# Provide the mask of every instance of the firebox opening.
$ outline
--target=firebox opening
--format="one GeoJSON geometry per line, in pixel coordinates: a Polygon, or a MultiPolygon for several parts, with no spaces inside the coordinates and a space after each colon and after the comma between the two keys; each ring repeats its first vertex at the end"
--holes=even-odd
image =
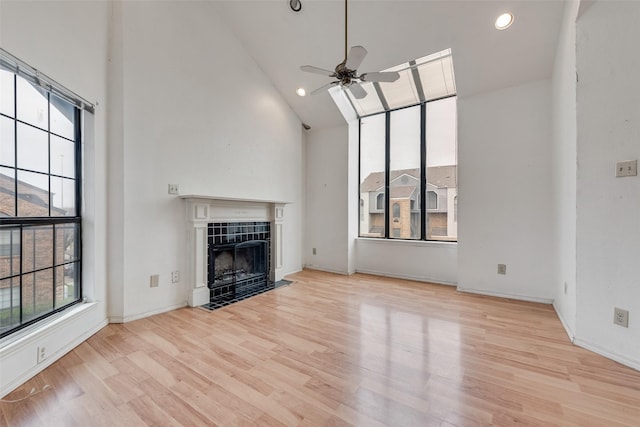
{"type": "Polygon", "coordinates": [[[270,269],[270,224],[266,222],[248,222],[244,223],[217,223],[209,224],[209,269],[208,286],[210,290],[210,303],[215,303],[247,298],[245,297],[263,292],[273,286],[269,283],[270,269]]]}

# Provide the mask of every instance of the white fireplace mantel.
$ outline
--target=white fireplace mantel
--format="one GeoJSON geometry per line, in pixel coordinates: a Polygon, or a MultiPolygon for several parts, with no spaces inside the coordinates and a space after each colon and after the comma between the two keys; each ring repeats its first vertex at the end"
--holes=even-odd
{"type": "Polygon", "coordinates": [[[267,221],[271,223],[271,281],[278,281],[282,279],[283,273],[283,230],[285,226],[285,205],[291,203],[284,201],[245,199],[199,195],[183,195],[179,197],[186,201],[186,218],[189,240],[189,281],[190,287],[188,297],[189,306],[200,306],[209,302],[209,289],[207,285],[208,274],[207,269],[208,250],[207,227],[209,223],[222,222],[267,221]]]}

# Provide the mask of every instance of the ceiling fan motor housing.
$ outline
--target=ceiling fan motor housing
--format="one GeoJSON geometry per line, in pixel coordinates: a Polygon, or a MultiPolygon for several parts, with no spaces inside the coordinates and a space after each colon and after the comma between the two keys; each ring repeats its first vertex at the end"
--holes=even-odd
{"type": "Polygon", "coordinates": [[[336,66],[335,71],[336,77],[340,82],[341,86],[348,86],[352,84],[354,79],[358,79],[358,76],[356,74],[356,70],[351,70],[345,67],[345,61],[336,66]]]}

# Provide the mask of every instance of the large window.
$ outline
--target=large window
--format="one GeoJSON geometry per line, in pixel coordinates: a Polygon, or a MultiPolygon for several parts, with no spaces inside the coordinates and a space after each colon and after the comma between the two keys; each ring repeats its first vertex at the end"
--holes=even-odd
{"type": "Polygon", "coordinates": [[[0,56],[0,338],[81,300],[81,238],[80,197],[81,193],[80,172],[81,110],[48,84],[44,84],[36,74],[30,75],[0,56]]]}
{"type": "Polygon", "coordinates": [[[421,103],[416,105],[360,118],[360,199],[364,201],[360,207],[360,236],[400,239],[457,241],[457,129],[456,96],[421,103]]]}

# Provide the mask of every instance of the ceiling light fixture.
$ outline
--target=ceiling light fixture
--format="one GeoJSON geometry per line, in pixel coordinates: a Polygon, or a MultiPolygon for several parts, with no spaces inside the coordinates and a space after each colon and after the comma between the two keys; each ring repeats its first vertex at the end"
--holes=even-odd
{"type": "Polygon", "coordinates": [[[496,19],[495,24],[495,28],[499,30],[504,30],[508,28],[513,24],[514,18],[513,14],[509,13],[503,13],[496,19]]]}
{"type": "Polygon", "coordinates": [[[306,94],[306,92],[304,88],[301,87],[297,89],[296,88],[296,92],[298,96],[304,97],[306,94]]]}
{"type": "Polygon", "coordinates": [[[289,3],[291,9],[295,12],[300,12],[302,7],[301,0],[290,0],[289,3]]]}

